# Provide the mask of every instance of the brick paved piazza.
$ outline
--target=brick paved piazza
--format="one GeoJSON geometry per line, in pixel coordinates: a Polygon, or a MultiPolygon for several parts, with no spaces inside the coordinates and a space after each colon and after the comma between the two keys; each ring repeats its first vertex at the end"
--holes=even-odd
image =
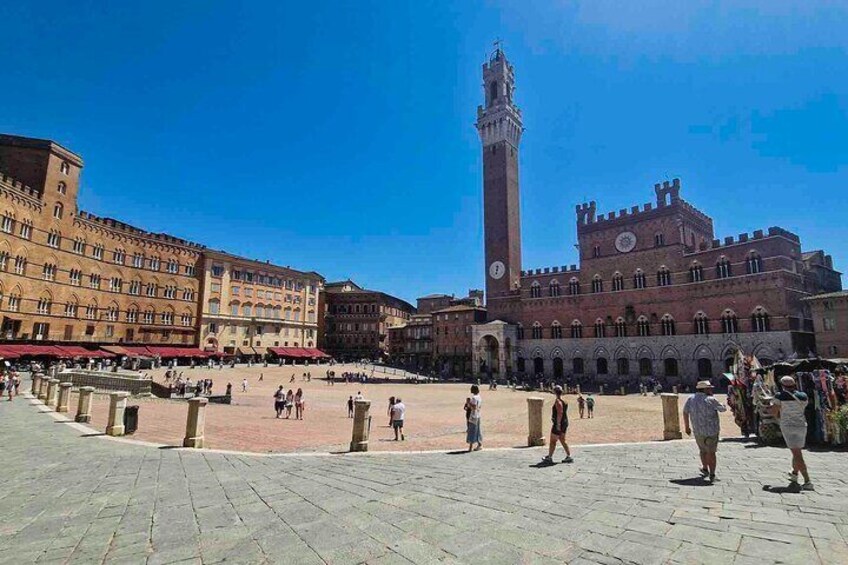
{"type": "Polygon", "coordinates": [[[693,478],[697,466],[691,441],[577,448],[575,464],[534,469],[541,449],[506,449],[467,454],[250,455],[158,448],[97,437],[50,416],[22,397],[0,404],[3,482],[0,491],[0,563],[261,563],[716,563],[848,563],[848,467],[845,452],[810,452],[808,459],[818,491],[800,494],[764,490],[767,485],[785,485],[782,475],[789,465],[785,449],[753,448],[732,440],[720,445],[720,482],[708,487],[693,478]]]}
{"type": "MultiPolygon", "coordinates": [[[[306,368],[302,366],[268,367],[242,365],[235,368],[183,370],[183,374],[195,381],[199,378],[213,378],[215,392],[223,393],[227,382],[233,383],[233,405],[208,405],[206,417],[206,447],[254,452],[335,451],[347,450],[351,437],[351,420],[347,419],[346,400],[360,390],[372,403],[373,425],[370,450],[413,450],[454,449],[463,445],[465,438],[464,400],[469,394],[469,386],[464,384],[338,384],[329,387],[322,378],[327,366],[306,368]],[[281,383],[287,389],[304,388],[307,408],[304,421],[275,420],[272,394],[281,383]],[[392,395],[401,397],[407,407],[406,429],[407,441],[396,443],[388,426],[387,401],[392,395]],[[309,384],[300,380],[305,369],[312,373],[313,379],[309,384]],[[241,392],[242,378],[248,378],[248,392],[241,392]],[[293,374],[297,381],[288,383],[293,374]]],[[[660,397],[606,396],[597,398],[596,419],[579,421],[575,396],[568,396],[570,418],[569,441],[578,444],[647,441],[662,438],[660,397]]],[[[527,393],[510,391],[505,386],[490,392],[485,385],[482,391],[484,403],[483,433],[487,447],[511,447],[527,444],[527,393]]],[[[131,404],[140,404],[138,439],[169,445],[181,445],[185,428],[186,402],[154,399],[132,399],[131,404]]],[[[99,430],[105,430],[108,411],[108,397],[99,395],[94,402],[92,425],[99,430]]],[[[361,370],[354,366],[333,366],[338,375],[347,370],[361,370]]],[[[728,413],[723,422],[726,430],[735,428],[728,413]]],[[[165,370],[152,372],[160,382],[165,370]]],[[[547,398],[546,411],[550,409],[550,395],[543,395],[547,398]]],[[[75,395],[70,406],[75,406],[75,395]]]]}

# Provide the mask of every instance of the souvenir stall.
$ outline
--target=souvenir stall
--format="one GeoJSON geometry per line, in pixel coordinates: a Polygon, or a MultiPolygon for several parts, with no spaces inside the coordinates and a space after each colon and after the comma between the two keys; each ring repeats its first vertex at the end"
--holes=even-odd
{"type": "Polygon", "coordinates": [[[757,385],[757,378],[760,365],[755,356],[745,357],[741,350],[736,350],[730,372],[723,374],[728,380],[727,401],[735,420],[741,432],[746,438],[753,434],[759,436],[759,423],[762,418],[759,408],[764,399],[762,380],[757,385]]]}

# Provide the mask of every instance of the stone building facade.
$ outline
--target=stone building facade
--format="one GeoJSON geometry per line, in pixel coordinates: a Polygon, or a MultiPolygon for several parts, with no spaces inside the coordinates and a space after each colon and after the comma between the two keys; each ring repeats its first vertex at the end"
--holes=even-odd
{"type": "Polygon", "coordinates": [[[318,298],[324,279],[317,273],[300,271],[259,261],[250,260],[223,252],[204,250],[202,262],[203,276],[200,331],[202,347],[206,350],[244,356],[265,355],[269,347],[294,347],[317,348],[318,316],[318,298]]]}
{"type": "Polygon", "coordinates": [[[487,313],[484,307],[466,304],[458,304],[432,313],[433,340],[433,362],[435,370],[439,375],[457,377],[470,377],[473,371],[472,366],[473,355],[472,327],[485,322],[487,313]]]}
{"type": "Polygon", "coordinates": [[[203,246],[164,234],[147,232],[110,218],[101,218],[79,210],[77,201],[83,161],[80,156],[51,141],[0,134],[0,314],[2,318],[2,341],[117,344],[121,343],[195,345],[197,340],[198,300],[201,273],[198,268],[203,246]]]}
{"type": "Polygon", "coordinates": [[[497,50],[483,69],[486,106],[478,109],[478,127],[483,147],[483,168],[487,306],[491,323],[474,328],[474,367],[476,372],[542,374],[549,378],[633,379],[647,376],[687,382],[719,376],[737,348],[769,362],[808,352],[814,347],[812,320],[804,298],[812,294],[842,289],[840,275],[827,260],[814,262],[802,252],[799,236],[777,226],[719,240],[714,236],[712,219],[682,198],[679,179],[654,185],[654,202],[600,215],[594,201],[576,206],[579,264],[521,271],[517,168],[521,113],[513,104],[514,72],[502,51],[497,50]]]}
{"type": "Polygon", "coordinates": [[[389,353],[389,328],[406,324],[415,312],[415,307],[405,301],[382,292],[366,289],[349,280],[324,284],[324,290],[320,295],[321,302],[319,307],[321,342],[321,348],[336,359],[343,360],[374,359],[385,359],[389,353]]]}
{"type": "Polygon", "coordinates": [[[840,291],[810,296],[804,300],[810,306],[815,333],[816,349],[815,353],[820,357],[831,358],[848,358],[848,291],[840,291]]]}
{"type": "Polygon", "coordinates": [[[418,313],[413,315],[406,324],[389,328],[389,351],[391,363],[419,373],[427,373],[431,371],[433,359],[433,317],[429,313],[425,314],[418,313]]]}

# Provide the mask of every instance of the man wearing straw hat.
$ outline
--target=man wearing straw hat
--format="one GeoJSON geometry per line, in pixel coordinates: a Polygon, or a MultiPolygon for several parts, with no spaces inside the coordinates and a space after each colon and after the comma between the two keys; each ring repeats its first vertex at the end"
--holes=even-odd
{"type": "Polygon", "coordinates": [[[686,434],[691,435],[693,431],[699,450],[701,462],[701,475],[708,478],[710,483],[716,482],[715,474],[717,461],[716,455],[720,430],[719,412],[726,412],[726,407],[713,397],[713,386],[709,380],[698,381],[696,387],[697,393],[689,398],[684,406],[683,413],[686,434]]]}
{"type": "Polygon", "coordinates": [[[780,423],[780,428],[786,444],[792,454],[792,470],[789,474],[791,484],[797,487],[799,471],[805,480],[800,490],[809,491],[814,491],[803,456],[802,450],[805,445],[807,426],[805,411],[808,404],[808,398],[806,394],[797,390],[796,380],[791,376],[783,376],[780,380],[782,391],[777,394],[768,410],[777,417],[780,423]]]}

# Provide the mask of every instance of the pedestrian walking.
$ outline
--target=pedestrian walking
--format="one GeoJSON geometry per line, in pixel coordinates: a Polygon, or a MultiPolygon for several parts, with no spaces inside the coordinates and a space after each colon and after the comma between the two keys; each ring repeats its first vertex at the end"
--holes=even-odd
{"type": "Polygon", "coordinates": [[[280,418],[285,408],[285,392],[283,389],[283,385],[279,385],[278,390],[273,394],[274,400],[274,405],[276,413],[276,418],[280,418]]]}
{"type": "Polygon", "coordinates": [[[595,405],[595,400],[590,392],[586,399],[587,418],[593,418],[594,409],[595,405]]]}
{"type": "Polygon", "coordinates": [[[392,427],[394,431],[395,439],[397,442],[399,437],[401,441],[405,441],[404,431],[403,431],[405,416],[405,406],[399,396],[391,409],[392,427]]]}
{"type": "Polygon", "coordinates": [[[468,399],[467,404],[470,409],[467,419],[467,432],[466,443],[468,443],[468,451],[478,451],[482,449],[481,414],[482,404],[482,400],[479,393],[479,389],[478,385],[472,385],[470,391],[472,396],[468,399]]]}
{"type": "Polygon", "coordinates": [[[301,420],[303,419],[304,405],[303,392],[301,388],[298,388],[296,392],[294,397],[295,407],[296,419],[301,420]]]}
{"type": "Polygon", "coordinates": [[[244,378],[242,382],[242,392],[246,392],[248,388],[248,382],[246,378],[244,378]]]}
{"type": "Polygon", "coordinates": [[[568,406],[566,402],[562,397],[563,388],[557,384],[554,388],[554,393],[556,397],[552,407],[552,426],[549,441],[549,449],[548,454],[541,460],[545,464],[553,464],[553,456],[558,441],[561,443],[566,453],[563,463],[572,463],[573,460],[571,456],[569,447],[566,441],[566,435],[568,424],[567,410],[568,406]]]}
{"type": "Polygon", "coordinates": [[[804,482],[800,489],[806,491],[813,491],[814,487],[809,475],[802,451],[805,446],[807,430],[807,423],[805,413],[809,400],[805,393],[797,390],[796,380],[791,376],[785,376],[780,379],[781,390],[772,401],[772,405],[768,408],[769,412],[777,417],[784,440],[792,455],[792,469],[789,474],[790,484],[797,487],[799,473],[803,476],[804,482]]]}
{"type": "Polygon", "coordinates": [[[580,419],[584,419],[585,406],[586,402],[582,394],[578,394],[578,398],[577,399],[579,415],[580,419]]]}
{"type": "Polygon", "coordinates": [[[353,418],[354,416],[354,400],[353,396],[349,396],[349,398],[347,402],[348,414],[348,418],[353,418]]]}
{"type": "Polygon", "coordinates": [[[726,407],[713,397],[713,384],[707,380],[697,382],[696,393],[686,401],[683,410],[683,417],[686,435],[694,435],[699,451],[701,463],[700,473],[712,483],[716,481],[717,449],[720,432],[719,412],[726,412],[726,407]]]}
{"type": "Polygon", "coordinates": [[[293,389],[289,389],[286,394],[286,406],[285,404],[286,412],[286,419],[290,419],[292,409],[294,402],[294,394],[292,390],[293,389]]]}
{"type": "Polygon", "coordinates": [[[387,415],[389,419],[388,427],[392,426],[393,417],[392,419],[392,409],[395,403],[395,397],[391,396],[388,401],[387,415]]]}

